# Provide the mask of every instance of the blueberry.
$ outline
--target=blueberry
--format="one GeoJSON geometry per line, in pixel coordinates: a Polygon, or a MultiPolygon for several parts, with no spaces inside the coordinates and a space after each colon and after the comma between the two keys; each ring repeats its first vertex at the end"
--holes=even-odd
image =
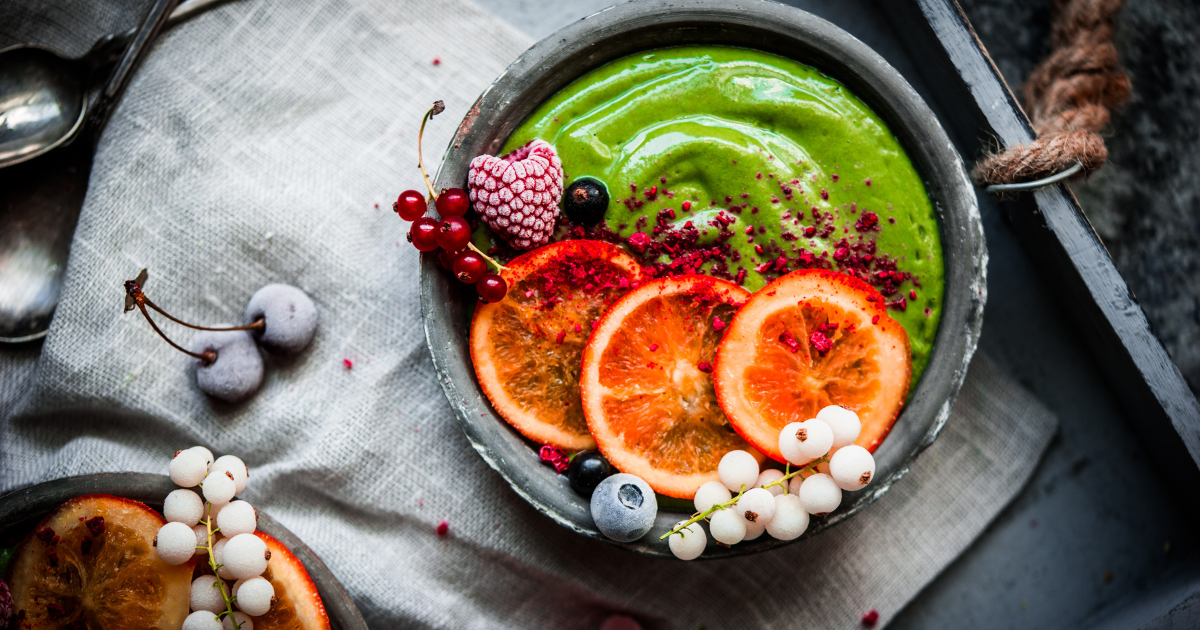
{"type": "Polygon", "coordinates": [[[600,222],[608,208],[610,197],[603,183],[596,179],[588,177],[581,177],[566,188],[563,197],[563,208],[568,218],[574,223],[582,225],[594,225],[600,222]]]}
{"type": "Polygon", "coordinates": [[[246,323],[251,323],[260,318],[264,319],[265,329],[253,332],[264,349],[275,354],[288,355],[299,353],[311,342],[317,328],[317,312],[313,302],[305,292],[293,286],[282,284],[269,284],[258,290],[251,298],[246,308],[246,323]]]}
{"type": "Polygon", "coordinates": [[[591,497],[595,489],[603,480],[612,475],[615,471],[607,461],[598,451],[589,450],[578,453],[571,461],[567,472],[569,483],[574,491],[585,498],[591,497]]]}
{"type": "Polygon", "coordinates": [[[639,539],[651,529],[657,513],[657,502],[653,491],[647,483],[639,477],[624,473],[618,473],[607,478],[598,485],[591,497],[590,508],[594,522],[604,535],[619,542],[629,542],[639,539]]]}
{"type": "Polygon", "coordinates": [[[192,340],[192,352],[203,353],[210,350],[217,354],[216,360],[207,365],[198,360],[196,374],[199,388],[208,395],[232,403],[240,402],[256,391],[262,383],[264,372],[263,361],[253,337],[245,330],[232,331],[202,331],[192,340]]]}

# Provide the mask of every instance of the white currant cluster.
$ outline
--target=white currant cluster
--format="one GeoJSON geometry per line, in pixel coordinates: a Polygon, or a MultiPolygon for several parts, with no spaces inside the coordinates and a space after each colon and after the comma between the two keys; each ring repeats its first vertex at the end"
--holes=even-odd
{"type": "Polygon", "coordinates": [[[275,601],[274,586],[261,574],[267,569],[270,553],[265,542],[255,534],[257,523],[256,510],[247,502],[233,498],[245,490],[249,470],[240,458],[228,454],[216,459],[207,448],[196,446],[176,453],[168,468],[170,479],[183,488],[171,491],[165,499],[163,513],[168,522],[159,530],[155,543],[159,557],[168,564],[179,565],[194,557],[205,557],[216,575],[201,576],[192,583],[190,594],[191,613],[183,622],[183,630],[253,630],[252,618],[265,614],[275,601]],[[199,486],[200,493],[192,489],[199,486]]]}
{"type": "Polygon", "coordinates": [[[700,521],[708,520],[710,533],[716,542],[728,546],[760,537],[764,532],[778,540],[794,540],[806,531],[811,516],[826,516],[841,504],[842,492],[859,490],[871,482],[875,469],[874,459],[867,449],[853,444],[861,430],[860,420],[854,412],[839,406],[829,406],[821,410],[814,419],[786,425],[780,432],[779,449],[789,464],[789,471],[770,469],[760,471],[758,461],[747,451],[737,450],[727,453],[718,465],[719,481],[708,481],[698,489],[694,497],[696,512],[691,519],[678,523],[666,536],[670,549],[677,558],[689,561],[700,556],[706,547],[707,538],[700,521]],[[793,472],[790,465],[803,466],[793,472]]]}

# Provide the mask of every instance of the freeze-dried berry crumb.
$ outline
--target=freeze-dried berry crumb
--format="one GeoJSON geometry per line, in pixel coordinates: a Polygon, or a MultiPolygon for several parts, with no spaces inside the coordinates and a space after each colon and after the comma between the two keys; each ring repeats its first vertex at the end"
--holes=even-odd
{"type": "Polygon", "coordinates": [[[569,466],[569,459],[563,450],[557,447],[549,445],[543,445],[539,450],[539,456],[542,461],[552,466],[557,473],[561,474],[566,471],[569,466]]]}
{"type": "Polygon", "coordinates": [[[811,347],[818,352],[821,357],[825,356],[832,347],[833,343],[822,331],[814,331],[809,339],[811,347]]]}
{"type": "Polygon", "coordinates": [[[697,368],[700,371],[706,373],[712,373],[713,367],[711,363],[707,361],[703,361],[698,363],[697,368]]]}
{"type": "Polygon", "coordinates": [[[105,530],[105,524],[104,517],[100,516],[95,516],[84,522],[92,536],[101,536],[105,530]]]}
{"type": "Polygon", "coordinates": [[[863,615],[861,619],[862,625],[868,628],[874,628],[879,619],[879,614],[877,610],[872,609],[872,610],[863,615]]]}
{"type": "Polygon", "coordinates": [[[714,331],[720,331],[724,329],[726,325],[724,322],[717,317],[714,317],[712,323],[712,327],[714,331]]]}
{"type": "Polygon", "coordinates": [[[353,367],[353,362],[352,360],[348,358],[344,358],[342,363],[343,363],[345,369],[350,371],[353,367]]]}
{"type": "Polygon", "coordinates": [[[441,520],[436,527],[435,532],[437,536],[442,537],[447,536],[449,529],[449,525],[445,520],[441,520]]]}

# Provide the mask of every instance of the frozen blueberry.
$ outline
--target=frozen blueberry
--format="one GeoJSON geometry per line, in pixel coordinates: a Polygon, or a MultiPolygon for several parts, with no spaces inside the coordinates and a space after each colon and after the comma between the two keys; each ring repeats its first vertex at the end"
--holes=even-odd
{"type": "Polygon", "coordinates": [[[602,219],[609,205],[609,195],[603,183],[596,179],[588,177],[580,177],[564,190],[563,201],[563,209],[569,219],[574,223],[582,225],[595,225],[602,219]]]}
{"type": "Polygon", "coordinates": [[[612,475],[615,471],[599,451],[589,450],[580,452],[573,457],[569,465],[567,474],[570,485],[575,492],[586,498],[591,496],[596,488],[603,480],[612,475]]]}
{"type": "Polygon", "coordinates": [[[216,353],[217,359],[207,366],[201,361],[197,361],[197,380],[200,389],[208,395],[232,403],[240,402],[256,391],[262,383],[264,372],[263,360],[252,336],[245,330],[231,331],[202,331],[192,340],[192,352],[203,353],[210,350],[216,353]]]}
{"type": "Polygon", "coordinates": [[[634,475],[623,473],[618,473],[607,478],[597,486],[591,497],[590,509],[594,522],[604,535],[619,542],[629,542],[639,539],[651,529],[657,513],[657,502],[653,491],[645,481],[634,475]]]}
{"type": "Polygon", "coordinates": [[[264,319],[265,329],[253,333],[265,350],[276,354],[289,355],[299,353],[311,342],[317,328],[317,312],[313,302],[305,292],[293,286],[281,284],[269,284],[258,290],[251,298],[246,309],[246,323],[252,323],[260,318],[264,319]]]}

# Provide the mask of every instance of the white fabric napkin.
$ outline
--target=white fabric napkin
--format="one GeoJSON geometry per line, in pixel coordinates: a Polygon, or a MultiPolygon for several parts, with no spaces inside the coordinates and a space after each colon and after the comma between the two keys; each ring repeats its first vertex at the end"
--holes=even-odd
{"type": "MultiPolygon", "coordinates": [[[[862,614],[876,608],[884,624],[970,543],[1025,483],[1057,425],[1051,414],[986,360],[977,358],[943,435],[881,501],[830,532],[773,552],[732,560],[690,563],[643,557],[572,534],[529,507],[470,449],[435,381],[419,317],[416,256],[389,204],[400,190],[420,187],[415,138],[421,115],[435,99],[444,99],[448,111],[429,125],[424,145],[433,165],[472,100],[531,42],[466,0],[245,0],[220,7],[168,32],[139,72],[104,136],[72,250],[63,300],[43,348],[0,353],[0,491],[67,475],[104,471],[164,472],[171,452],[196,443],[243,457],[253,470],[247,497],[305,540],[340,579],[374,628],[595,628],[614,611],[632,615],[649,628],[803,627],[857,628],[862,614]],[[240,407],[215,403],[197,391],[189,360],[156,338],[137,312],[122,315],[122,282],[148,267],[147,296],[177,315],[196,322],[238,321],[250,294],[268,282],[292,283],[310,293],[319,308],[320,326],[313,346],[295,361],[270,362],[262,391],[240,407]],[[450,536],[433,533],[444,518],[450,536]]],[[[163,321],[167,333],[186,343],[192,333],[163,321]]]]}

